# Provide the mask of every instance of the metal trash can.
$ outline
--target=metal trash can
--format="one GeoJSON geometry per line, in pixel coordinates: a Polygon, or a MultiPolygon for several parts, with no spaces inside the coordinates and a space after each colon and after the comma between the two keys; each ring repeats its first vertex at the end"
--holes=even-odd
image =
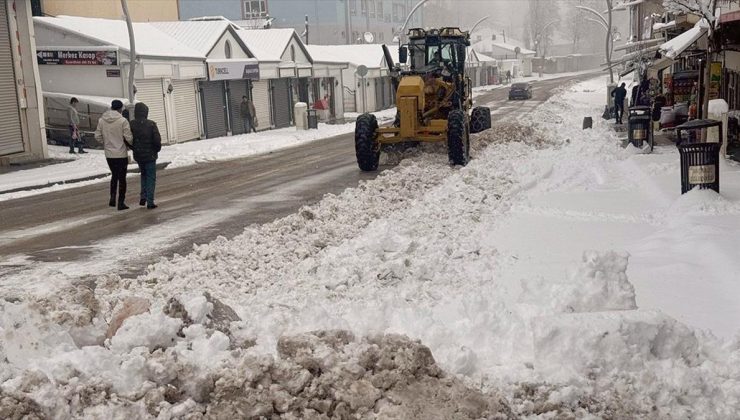
{"type": "Polygon", "coordinates": [[[722,122],[714,120],[693,120],[676,127],[678,141],[677,146],[679,151],[681,167],[681,189],[683,194],[698,186],[701,189],[711,189],[719,193],[720,174],[719,169],[719,158],[722,141],[722,122]],[[710,129],[714,127],[718,127],[716,139],[709,139],[710,129]]]}
{"type": "Polygon", "coordinates": [[[646,106],[637,106],[629,109],[628,124],[628,141],[638,148],[643,148],[644,142],[648,142],[652,152],[653,148],[653,137],[651,108],[646,106]]]}
{"type": "Polygon", "coordinates": [[[308,109],[307,112],[308,128],[311,129],[317,129],[318,127],[318,115],[317,110],[313,109],[308,109]]]}

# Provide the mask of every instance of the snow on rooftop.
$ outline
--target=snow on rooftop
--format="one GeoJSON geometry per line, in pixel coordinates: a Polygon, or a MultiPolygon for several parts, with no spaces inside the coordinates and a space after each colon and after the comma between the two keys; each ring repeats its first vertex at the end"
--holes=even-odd
{"type": "Polygon", "coordinates": [[[665,56],[674,60],[677,57],[698,40],[708,31],[708,24],[706,20],[702,19],[691,29],[672,39],[662,44],[659,48],[660,52],[665,56]]]}
{"type": "Polygon", "coordinates": [[[281,61],[282,55],[296,31],[291,28],[277,28],[275,29],[243,29],[237,31],[242,40],[253,53],[258,60],[262,61],[281,61]]]}
{"type": "MultiPolygon", "coordinates": [[[[88,38],[96,40],[106,45],[113,45],[129,53],[129,41],[127,25],[125,21],[119,20],[81,17],[75,16],[58,16],[56,17],[34,17],[34,23],[56,28],[88,38]]],[[[136,41],[138,40],[136,51],[138,55],[144,56],[190,58],[204,59],[204,55],[192,48],[185,45],[148,23],[134,22],[133,27],[136,41]]]]}
{"type": "Polygon", "coordinates": [[[199,21],[180,21],[158,22],[150,22],[150,24],[183,44],[192,48],[203,55],[207,55],[232,23],[227,20],[201,20],[199,21]]]}
{"type": "MultiPolygon", "coordinates": [[[[314,60],[321,62],[344,63],[349,63],[355,66],[364,65],[370,69],[385,68],[382,44],[359,44],[355,45],[308,45],[306,46],[314,60]]],[[[397,61],[398,55],[398,46],[394,45],[387,45],[394,61],[397,61]]]]}
{"type": "Polygon", "coordinates": [[[518,53],[526,55],[533,55],[537,52],[528,49],[511,44],[498,41],[492,41],[491,44],[492,46],[511,51],[511,52],[515,52],[517,47],[521,50],[518,53]]]}

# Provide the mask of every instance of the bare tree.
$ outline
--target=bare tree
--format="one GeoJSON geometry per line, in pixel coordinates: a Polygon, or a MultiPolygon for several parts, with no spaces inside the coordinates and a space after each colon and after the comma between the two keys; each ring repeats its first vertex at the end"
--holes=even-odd
{"type": "Polygon", "coordinates": [[[527,23],[526,25],[527,33],[524,39],[529,38],[534,44],[535,50],[538,56],[544,57],[547,53],[547,49],[551,43],[553,34],[555,29],[555,23],[559,22],[556,11],[554,11],[551,3],[537,0],[529,0],[528,4],[529,12],[527,16],[527,23]]]}

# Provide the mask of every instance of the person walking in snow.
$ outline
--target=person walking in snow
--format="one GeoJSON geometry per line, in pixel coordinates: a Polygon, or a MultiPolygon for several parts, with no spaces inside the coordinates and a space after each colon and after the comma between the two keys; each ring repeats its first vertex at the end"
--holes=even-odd
{"type": "Polygon", "coordinates": [[[130,124],[131,132],[133,136],[133,156],[139,167],[141,176],[141,188],[139,205],[142,206],[146,205],[147,209],[158,208],[154,201],[154,195],[156,180],[156,161],[158,157],[158,153],[161,149],[161,137],[156,122],[148,119],[149,107],[142,102],[135,104],[134,113],[134,119],[130,124]]]}
{"type": "Polygon", "coordinates": [[[79,101],[76,97],[71,97],[69,105],[67,109],[68,121],[70,134],[69,153],[74,154],[75,145],[78,149],[78,153],[82,154],[87,153],[83,148],[83,142],[78,129],[79,123],[80,123],[79,114],[76,108],[79,101]]]}
{"type": "Polygon", "coordinates": [[[622,83],[619,87],[615,88],[611,93],[611,95],[614,99],[616,118],[616,123],[621,125],[624,112],[624,102],[627,95],[626,83],[622,83]]]}
{"type": "Polygon", "coordinates": [[[256,130],[254,122],[254,117],[256,113],[254,105],[248,98],[247,96],[243,96],[242,101],[240,105],[240,115],[243,121],[245,133],[249,133],[251,131],[256,133],[256,130]]]}
{"type": "Polygon", "coordinates": [[[110,184],[110,197],[109,206],[116,207],[116,191],[118,191],[118,199],[117,206],[118,210],[124,210],[129,208],[125,203],[125,198],[127,186],[126,180],[128,161],[128,149],[133,139],[129,123],[122,115],[123,103],[119,100],[114,100],[111,105],[111,109],[105,112],[99,120],[95,133],[95,139],[104,144],[105,157],[112,174],[110,184]]]}

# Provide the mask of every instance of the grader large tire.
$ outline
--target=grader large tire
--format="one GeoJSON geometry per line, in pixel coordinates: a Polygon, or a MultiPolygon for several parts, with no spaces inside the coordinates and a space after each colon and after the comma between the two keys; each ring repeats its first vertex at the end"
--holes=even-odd
{"type": "Polygon", "coordinates": [[[486,107],[474,107],[471,114],[470,127],[470,133],[478,133],[486,130],[491,128],[491,115],[490,108],[486,107]]]}
{"type": "Polygon", "coordinates": [[[465,166],[469,160],[469,129],[464,111],[460,110],[452,110],[448,115],[448,121],[447,142],[449,159],[451,164],[465,166]]]}
{"type": "Polygon", "coordinates": [[[356,121],[355,136],[355,145],[357,162],[360,169],[365,172],[376,171],[379,163],[380,151],[376,141],[376,136],[378,125],[376,117],[368,112],[359,116],[356,121]]]}

